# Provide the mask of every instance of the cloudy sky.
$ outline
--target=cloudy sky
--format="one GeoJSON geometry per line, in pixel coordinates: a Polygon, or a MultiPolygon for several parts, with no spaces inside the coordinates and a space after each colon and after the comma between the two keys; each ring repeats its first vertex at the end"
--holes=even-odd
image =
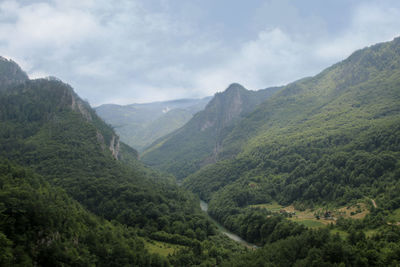
{"type": "Polygon", "coordinates": [[[253,90],[287,83],[306,76],[314,75],[334,63],[347,57],[353,51],[378,42],[388,41],[400,35],[400,0],[305,0],[301,1],[293,0],[129,0],[0,0],[0,55],[13,59],[33,78],[55,76],[72,85],[80,96],[94,105],[105,103],[127,104],[180,98],[208,96],[223,90],[232,82],[238,82],[253,90]]]}

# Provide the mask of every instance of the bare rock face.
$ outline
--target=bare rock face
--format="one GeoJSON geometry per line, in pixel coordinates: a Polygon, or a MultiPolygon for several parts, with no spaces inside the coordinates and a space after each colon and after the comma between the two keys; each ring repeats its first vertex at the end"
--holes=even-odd
{"type": "Polygon", "coordinates": [[[83,100],[76,94],[71,86],[63,82],[59,79],[55,77],[49,77],[31,80],[29,78],[15,62],[0,56],[0,91],[4,90],[8,94],[14,94],[18,92],[25,94],[31,101],[43,106],[42,110],[48,113],[39,115],[56,123],[59,118],[58,111],[65,110],[71,110],[79,114],[88,123],[95,127],[96,140],[103,151],[110,150],[113,157],[118,160],[120,149],[119,135],[118,137],[110,126],[104,123],[96,114],[89,104],[83,100]]]}
{"type": "Polygon", "coordinates": [[[120,147],[119,137],[117,135],[113,135],[111,140],[109,148],[112,153],[113,157],[117,160],[118,160],[119,151],[120,147]]]}
{"type": "MultiPolygon", "coordinates": [[[[90,111],[90,107],[73,92],[73,90],[68,90],[70,99],[71,106],[72,110],[73,110],[80,113],[84,119],[85,119],[89,122],[93,122],[93,116],[97,116],[92,114],[90,111]]],[[[118,160],[120,145],[119,136],[113,133],[108,148],[111,152],[114,159],[118,160]]],[[[107,147],[106,142],[104,137],[100,131],[96,131],[96,138],[103,150],[107,147]]]]}
{"type": "Polygon", "coordinates": [[[25,72],[18,66],[18,64],[11,60],[9,60],[1,56],[0,57],[0,89],[7,87],[14,84],[22,83],[28,80],[29,80],[29,78],[25,72]]]}
{"type": "Polygon", "coordinates": [[[253,111],[257,105],[261,103],[278,91],[280,88],[276,87],[255,91],[248,90],[239,84],[233,83],[223,92],[217,93],[204,109],[193,116],[191,120],[181,128],[154,143],[142,156],[142,160],[146,163],[154,167],[173,173],[178,179],[182,179],[189,174],[194,172],[203,166],[215,162],[223,157],[230,157],[234,154],[225,154],[224,141],[232,129],[239,120],[253,111]]]}
{"type": "Polygon", "coordinates": [[[72,101],[71,106],[73,110],[78,112],[81,113],[84,118],[88,121],[92,121],[92,117],[90,113],[86,108],[82,100],[75,96],[73,92],[71,90],[71,97],[72,101]]]}
{"type": "Polygon", "coordinates": [[[210,128],[214,127],[217,132],[221,129],[229,125],[235,118],[239,117],[243,110],[243,102],[242,95],[248,92],[244,87],[239,84],[232,84],[222,93],[217,93],[210,103],[207,105],[206,110],[205,117],[200,126],[200,131],[204,131],[210,128]]]}
{"type": "MultiPolygon", "coordinates": [[[[80,98],[76,96],[74,92],[71,89],[70,93],[71,99],[71,108],[75,111],[81,113],[82,116],[89,122],[93,121],[93,118],[91,114],[87,108],[86,108],[85,104],[80,98]]],[[[113,134],[110,143],[109,147],[108,147],[111,152],[114,159],[118,160],[119,151],[120,147],[119,136],[113,134]]],[[[96,137],[103,150],[105,149],[106,145],[104,136],[99,131],[96,132],[96,137]]]]}
{"type": "MultiPolygon", "coordinates": [[[[93,122],[95,114],[91,115],[93,114],[89,111],[90,107],[73,92],[73,90],[69,90],[69,92],[71,99],[71,107],[74,111],[78,112],[89,122],[93,122]]],[[[113,133],[108,147],[111,152],[114,159],[118,160],[119,153],[120,149],[120,145],[119,136],[113,133]]],[[[96,131],[96,137],[99,143],[103,150],[105,149],[107,145],[104,137],[100,131],[96,131]]]]}

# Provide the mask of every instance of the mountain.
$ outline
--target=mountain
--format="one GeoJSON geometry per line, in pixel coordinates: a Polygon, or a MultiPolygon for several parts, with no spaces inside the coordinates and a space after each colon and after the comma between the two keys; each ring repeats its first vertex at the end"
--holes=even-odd
{"type": "Polygon", "coordinates": [[[162,136],[166,135],[179,128],[192,118],[194,114],[203,109],[210,99],[210,97],[206,97],[201,99],[181,99],[169,101],[140,104],[134,104],[122,106],[121,105],[109,104],[102,105],[96,108],[97,114],[115,129],[120,136],[122,141],[135,148],[141,151],[146,147],[162,136]]]}
{"type": "Polygon", "coordinates": [[[136,233],[121,225],[109,222],[92,214],[69,196],[61,188],[48,184],[43,177],[29,169],[13,164],[7,160],[0,159],[0,181],[1,185],[0,200],[0,266],[112,266],[128,264],[143,265],[147,264],[158,265],[163,263],[162,259],[154,256],[147,252],[143,241],[138,238],[136,233]]]}
{"type": "Polygon", "coordinates": [[[15,84],[21,83],[28,80],[29,79],[26,73],[13,61],[0,56],[0,91],[9,86],[15,84]]]}
{"type": "MultiPolygon", "coordinates": [[[[275,203],[301,210],[319,207],[326,210],[362,202],[366,205],[371,205],[370,199],[375,199],[381,210],[377,212],[381,225],[385,225],[391,213],[396,214],[400,211],[400,197],[397,193],[400,187],[399,177],[400,173],[400,37],[390,42],[378,44],[355,52],[347,59],[334,65],[315,76],[294,82],[281,89],[235,125],[221,142],[222,146],[221,155],[237,155],[204,167],[185,179],[183,186],[197,193],[203,199],[209,202],[209,211],[212,216],[226,226],[251,242],[263,242],[262,221],[248,229],[245,215],[257,212],[250,207],[275,203]]],[[[180,147],[169,146],[169,151],[179,151],[180,147]]]]}
{"type": "Polygon", "coordinates": [[[215,227],[200,210],[197,199],[191,194],[176,185],[173,179],[147,168],[137,160],[137,151],[119,141],[118,136],[96,113],[91,107],[76,94],[70,86],[55,78],[11,82],[0,94],[0,249],[0,265],[9,266],[178,266],[199,264],[203,262],[214,263],[228,257],[235,251],[242,250],[217,231],[215,227]],[[210,251],[210,242],[214,245],[210,251]]]}
{"type": "Polygon", "coordinates": [[[185,159],[201,162],[183,182],[183,186],[176,186],[174,179],[144,166],[137,158],[137,152],[120,141],[114,130],[98,117],[93,109],[76,94],[70,86],[57,79],[19,80],[11,77],[1,78],[10,82],[0,92],[0,266],[398,266],[400,261],[400,89],[400,38],[357,51],[348,58],[313,77],[302,79],[284,87],[258,92],[248,91],[236,84],[214,97],[204,110],[196,114],[186,125],[167,136],[154,150],[169,144],[165,153],[176,150],[188,154],[182,155],[169,154],[177,160],[185,159]],[[255,245],[249,250],[225,238],[200,209],[198,199],[184,188],[189,188],[209,203],[209,214],[229,229],[255,245]],[[203,145],[195,138],[214,137],[203,153],[203,145]],[[264,101],[259,94],[269,95],[264,101]],[[189,151],[188,145],[198,150],[189,151]]]}
{"type": "Polygon", "coordinates": [[[231,84],[224,92],[216,94],[208,104],[204,110],[198,113],[188,122],[183,127],[153,143],[143,154],[141,158],[145,163],[158,169],[172,173],[179,179],[181,179],[203,166],[217,161],[222,147],[222,141],[240,119],[244,117],[252,111],[262,102],[274,94],[280,88],[276,87],[257,91],[249,91],[239,84],[231,84]]]}

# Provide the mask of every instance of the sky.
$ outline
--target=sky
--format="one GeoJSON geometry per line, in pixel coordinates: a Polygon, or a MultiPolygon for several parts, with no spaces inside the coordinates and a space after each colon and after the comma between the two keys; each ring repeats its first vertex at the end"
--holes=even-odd
{"type": "Polygon", "coordinates": [[[106,103],[126,104],[158,101],[182,98],[198,98],[212,95],[223,90],[230,84],[236,82],[252,90],[287,84],[301,78],[314,75],[333,64],[348,57],[354,51],[379,42],[389,41],[400,35],[400,0],[253,0],[142,0],[0,0],[0,55],[15,61],[26,71],[30,78],[54,76],[71,85],[80,96],[94,106],[106,103]]]}

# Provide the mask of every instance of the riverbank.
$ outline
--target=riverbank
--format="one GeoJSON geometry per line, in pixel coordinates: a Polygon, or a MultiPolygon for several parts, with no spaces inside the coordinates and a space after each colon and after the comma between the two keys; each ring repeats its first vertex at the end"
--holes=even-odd
{"type": "Polygon", "coordinates": [[[258,248],[257,246],[246,241],[239,236],[231,232],[211,217],[208,213],[208,205],[205,201],[201,200],[200,201],[200,207],[202,211],[206,213],[208,217],[217,227],[219,231],[227,236],[231,239],[249,248],[254,249],[258,248]]]}

